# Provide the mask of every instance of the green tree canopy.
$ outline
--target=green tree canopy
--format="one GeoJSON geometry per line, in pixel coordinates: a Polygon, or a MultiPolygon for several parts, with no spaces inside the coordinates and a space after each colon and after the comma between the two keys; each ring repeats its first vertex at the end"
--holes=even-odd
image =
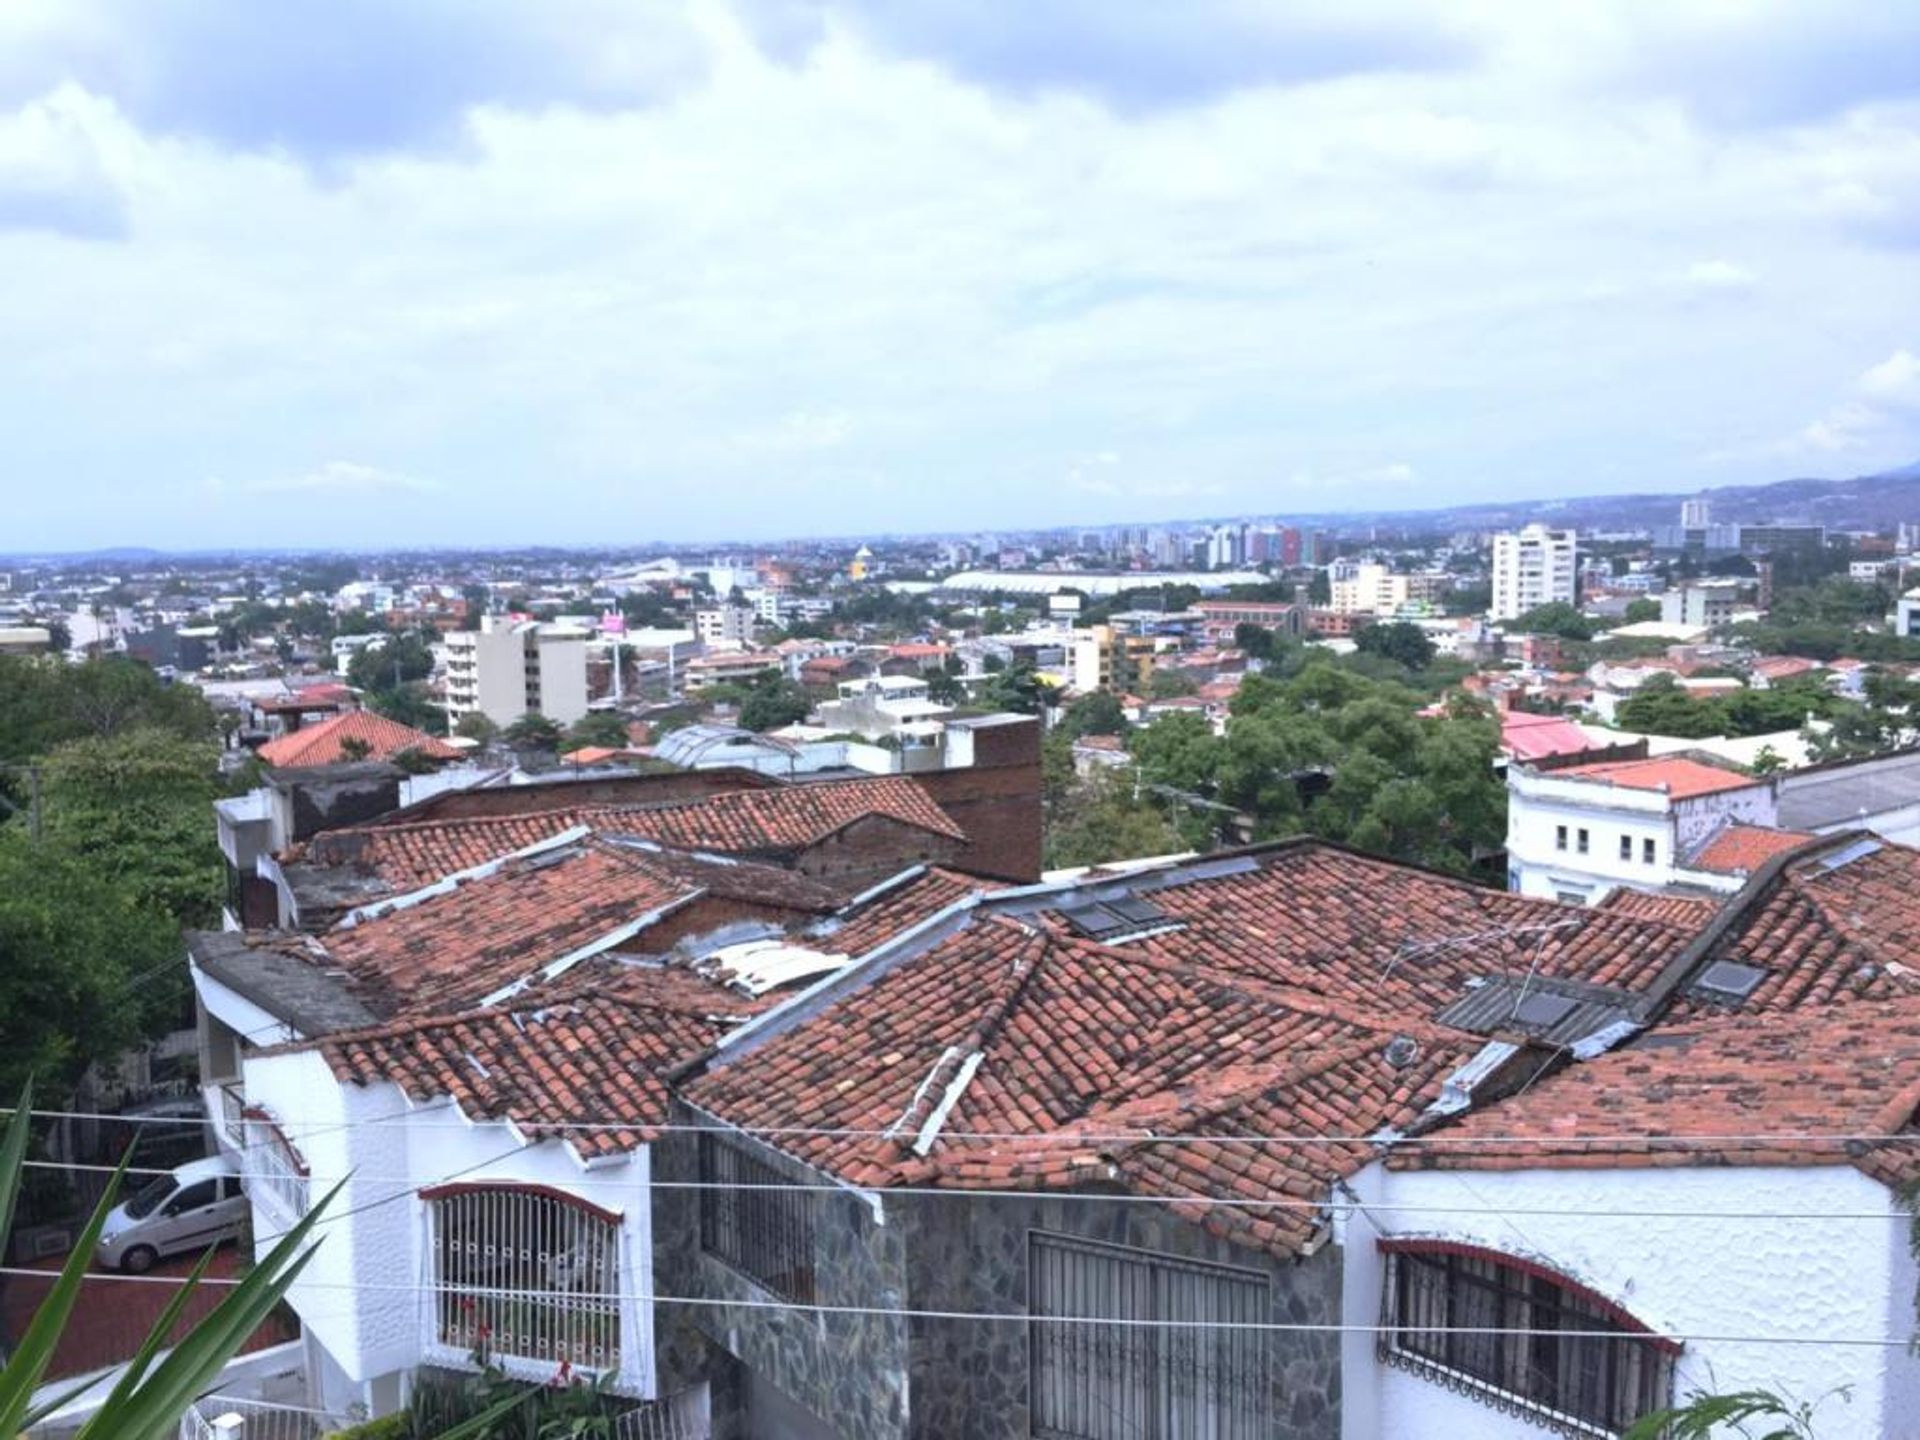
{"type": "Polygon", "coordinates": [[[1595,632],[1595,624],[1574,606],[1563,602],[1552,602],[1534,608],[1522,614],[1513,623],[1512,628],[1525,633],[1557,635],[1564,639],[1579,641],[1590,640],[1595,632]]]}
{"type": "Polygon", "coordinates": [[[1419,626],[1408,622],[1401,621],[1368,626],[1362,629],[1355,638],[1356,649],[1362,653],[1375,654],[1396,662],[1412,672],[1422,670],[1432,663],[1436,653],[1433,642],[1419,626]]]}
{"type": "Polygon", "coordinates": [[[530,711],[525,713],[506,727],[504,737],[513,746],[532,749],[557,750],[562,740],[562,731],[558,724],[542,714],[530,711]]]}
{"type": "Polygon", "coordinates": [[[569,727],[560,748],[563,753],[590,747],[621,749],[630,744],[625,718],[613,711],[595,711],[589,713],[569,727]]]}
{"type": "Polygon", "coordinates": [[[757,676],[740,704],[739,722],[745,729],[763,732],[805,722],[812,709],[812,703],[803,687],[772,669],[757,676]]]}

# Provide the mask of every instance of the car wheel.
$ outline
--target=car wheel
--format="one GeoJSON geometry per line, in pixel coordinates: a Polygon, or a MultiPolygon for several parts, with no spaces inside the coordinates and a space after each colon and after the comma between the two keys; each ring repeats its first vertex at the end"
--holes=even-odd
{"type": "Polygon", "coordinates": [[[140,1245],[131,1248],[123,1256],[120,1263],[120,1268],[125,1274],[143,1274],[152,1268],[158,1258],[157,1252],[150,1246],[140,1245]]]}

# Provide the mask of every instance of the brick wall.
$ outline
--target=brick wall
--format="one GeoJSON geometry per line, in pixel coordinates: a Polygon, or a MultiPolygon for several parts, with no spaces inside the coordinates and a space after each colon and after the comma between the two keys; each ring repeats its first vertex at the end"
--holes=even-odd
{"type": "Polygon", "coordinates": [[[972,767],[919,773],[914,777],[967,834],[970,842],[951,863],[976,874],[1017,883],[1035,882],[1041,873],[1042,833],[1040,728],[1038,722],[980,727],[974,734],[975,757],[972,767]]]}

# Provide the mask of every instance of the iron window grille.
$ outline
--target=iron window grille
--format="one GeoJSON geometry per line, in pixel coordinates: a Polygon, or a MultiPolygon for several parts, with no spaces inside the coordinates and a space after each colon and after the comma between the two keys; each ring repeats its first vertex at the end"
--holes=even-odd
{"type": "Polygon", "coordinates": [[[793,1304],[812,1304],[815,1299],[814,1194],[797,1188],[788,1176],[742,1147],[708,1132],[700,1136],[702,1246],[707,1252],[793,1304]]]}
{"type": "Polygon", "coordinates": [[[1029,1324],[1029,1408],[1032,1435],[1057,1440],[1252,1440],[1271,1433],[1268,1331],[1245,1328],[1270,1321],[1269,1282],[1264,1274],[1036,1232],[1029,1241],[1029,1314],[1044,1321],[1029,1324]],[[1087,1316],[1086,1325],[1062,1322],[1087,1316]]]}
{"type": "Polygon", "coordinates": [[[1677,1344],[1647,1330],[1617,1308],[1579,1286],[1526,1263],[1468,1246],[1413,1242],[1388,1249],[1380,1358],[1568,1436],[1616,1435],[1644,1415],[1669,1405],[1677,1344]]]}
{"type": "Polygon", "coordinates": [[[618,1217],[570,1196],[533,1186],[453,1185],[423,1193],[431,1223],[431,1322],[436,1343],[465,1353],[540,1365],[546,1374],[563,1361],[580,1369],[610,1371],[621,1366],[621,1328],[618,1217]]]}

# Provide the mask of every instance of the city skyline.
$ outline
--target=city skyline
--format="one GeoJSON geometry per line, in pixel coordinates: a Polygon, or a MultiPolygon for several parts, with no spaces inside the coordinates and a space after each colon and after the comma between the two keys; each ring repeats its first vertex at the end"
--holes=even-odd
{"type": "Polygon", "coordinates": [[[1912,260],[1920,238],[1920,17],[1895,8],[1686,7],[1540,16],[1511,5],[1292,7],[1279,19],[1222,3],[1172,20],[1091,5],[973,21],[965,8],[757,4],[595,5],[561,19],[542,9],[353,5],[268,24],[229,4],[11,6],[0,18],[0,296],[9,551],[576,544],[614,533],[667,542],[1133,524],[1700,488],[1899,467],[1920,454],[1920,350],[1912,260]]]}

